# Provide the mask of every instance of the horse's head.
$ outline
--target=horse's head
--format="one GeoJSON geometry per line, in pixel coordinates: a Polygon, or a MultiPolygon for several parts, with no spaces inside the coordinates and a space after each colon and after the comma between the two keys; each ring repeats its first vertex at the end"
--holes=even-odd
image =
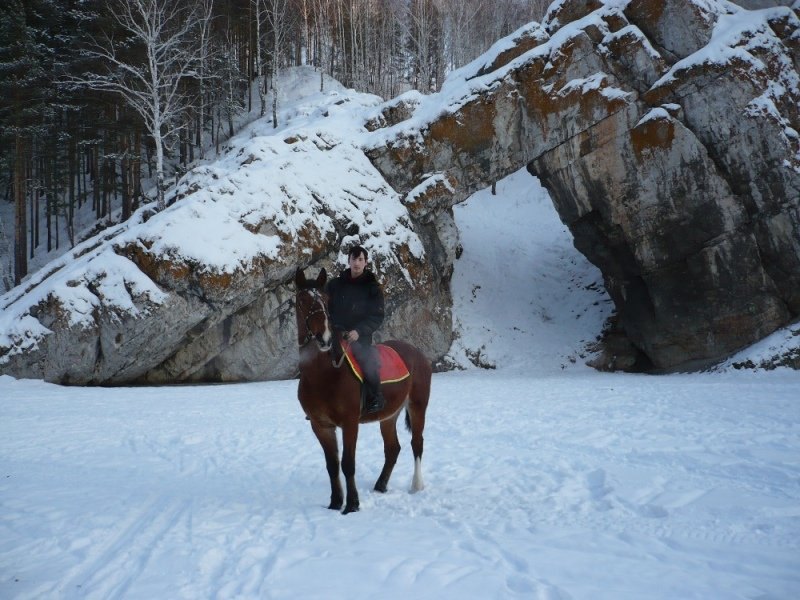
{"type": "Polygon", "coordinates": [[[296,292],[296,312],[299,346],[303,347],[313,340],[317,343],[320,350],[324,352],[330,350],[333,340],[333,334],[327,308],[327,297],[324,291],[327,275],[325,269],[322,269],[315,280],[307,280],[302,269],[298,269],[295,276],[296,292]]]}

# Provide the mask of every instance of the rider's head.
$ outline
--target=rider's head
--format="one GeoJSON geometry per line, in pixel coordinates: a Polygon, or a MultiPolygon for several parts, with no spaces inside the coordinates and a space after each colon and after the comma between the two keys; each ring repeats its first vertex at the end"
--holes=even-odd
{"type": "Polygon", "coordinates": [[[366,249],[361,246],[355,245],[349,251],[349,264],[351,277],[356,278],[360,277],[364,272],[367,262],[368,257],[366,249]]]}
{"type": "Polygon", "coordinates": [[[363,247],[359,245],[355,245],[350,248],[348,255],[349,259],[362,257],[365,262],[368,260],[368,255],[367,250],[363,247]]]}

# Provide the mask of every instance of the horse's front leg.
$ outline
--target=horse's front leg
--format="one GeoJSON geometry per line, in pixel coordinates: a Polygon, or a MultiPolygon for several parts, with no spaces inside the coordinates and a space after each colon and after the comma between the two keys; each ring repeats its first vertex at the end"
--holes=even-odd
{"type": "Polygon", "coordinates": [[[355,480],[355,459],[359,425],[357,415],[354,420],[345,424],[342,428],[343,445],[342,466],[342,471],[345,477],[346,491],[347,492],[345,508],[342,514],[347,514],[353,512],[358,511],[360,506],[358,493],[355,480]]]}
{"type": "Polygon", "coordinates": [[[336,436],[336,430],[334,426],[324,426],[318,424],[311,420],[312,428],[323,450],[325,457],[327,471],[330,479],[331,491],[331,495],[329,509],[340,510],[343,504],[343,492],[339,475],[339,461],[338,444],[336,436]]]}

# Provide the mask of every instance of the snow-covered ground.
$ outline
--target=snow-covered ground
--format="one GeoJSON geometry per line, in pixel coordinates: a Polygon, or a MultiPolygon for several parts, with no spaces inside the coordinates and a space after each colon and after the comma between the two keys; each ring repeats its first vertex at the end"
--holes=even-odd
{"type": "Polygon", "coordinates": [[[435,375],[425,434],[424,492],[408,493],[413,468],[408,433],[400,431],[403,449],[387,494],[371,492],[384,457],[377,426],[364,426],[360,433],[357,472],[362,511],[346,516],[326,509],[329,491],[322,453],[297,403],[295,381],[216,386],[103,389],[69,388],[0,376],[0,598],[189,598],[448,598],[790,600],[800,596],[800,373],[786,370],[652,376],[595,373],[578,356],[599,331],[611,307],[597,285],[598,273],[578,254],[537,182],[523,172],[499,183],[497,197],[484,191],[456,209],[464,250],[452,281],[460,336],[451,355],[469,369],[435,375]],[[467,356],[477,356],[494,370],[472,368],[467,356]]]}
{"type": "MultiPolygon", "coordinates": [[[[654,376],[598,373],[586,367],[587,345],[596,338],[612,308],[596,271],[576,250],[538,182],[522,171],[498,183],[498,194],[482,191],[455,209],[463,250],[452,280],[457,337],[449,359],[466,370],[435,375],[425,433],[424,492],[408,494],[413,469],[408,432],[399,432],[404,449],[386,495],[370,491],[384,459],[377,426],[365,426],[360,432],[357,473],[362,511],[345,516],[326,509],[329,491],[323,456],[296,400],[296,381],[231,385],[137,388],[70,388],[0,376],[0,599],[138,599],[527,598],[542,600],[795,600],[800,591],[800,373],[785,369],[736,371],[729,362],[713,373],[654,376]]],[[[328,101],[327,129],[356,161],[353,108],[367,114],[372,100],[336,89],[345,99],[286,99],[281,127],[301,128],[328,101]]],[[[238,191],[236,202],[247,203],[267,186],[301,179],[291,170],[277,182],[267,160],[273,148],[268,124],[254,123],[229,143],[263,158],[247,173],[208,161],[238,191]]],[[[797,324],[740,353],[734,360],[755,363],[800,344],[797,324]]],[[[468,94],[467,86],[421,104],[422,116],[468,94]]],[[[396,210],[400,202],[377,191],[364,205],[396,210]]],[[[316,89],[302,73],[287,92],[316,89]]],[[[301,184],[337,176],[316,167],[301,184]]],[[[376,216],[371,244],[381,244],[381,215],[376,216]]],[[[373,177],[367,165],[344,177],[373,177]]],[[[312,157],[312,142],[296,144],[312,157]]]]}

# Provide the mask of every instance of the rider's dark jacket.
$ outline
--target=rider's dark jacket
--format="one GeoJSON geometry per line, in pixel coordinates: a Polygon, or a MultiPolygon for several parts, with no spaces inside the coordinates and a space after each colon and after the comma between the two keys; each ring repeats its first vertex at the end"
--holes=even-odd
{"type": "Polygon", "coordinates": [[[380,326],[384,319],[384,299],[382,291],[374,274],[366,269],[360,277],[353,279],[350,273],[350,269],[345,269],[339,276],[328,283],[327,292],[329,297],[328,304],[329,310],[334,327],[344,331],[357,330],[361,343],[371,343],[373,334],[380,326]]]}

